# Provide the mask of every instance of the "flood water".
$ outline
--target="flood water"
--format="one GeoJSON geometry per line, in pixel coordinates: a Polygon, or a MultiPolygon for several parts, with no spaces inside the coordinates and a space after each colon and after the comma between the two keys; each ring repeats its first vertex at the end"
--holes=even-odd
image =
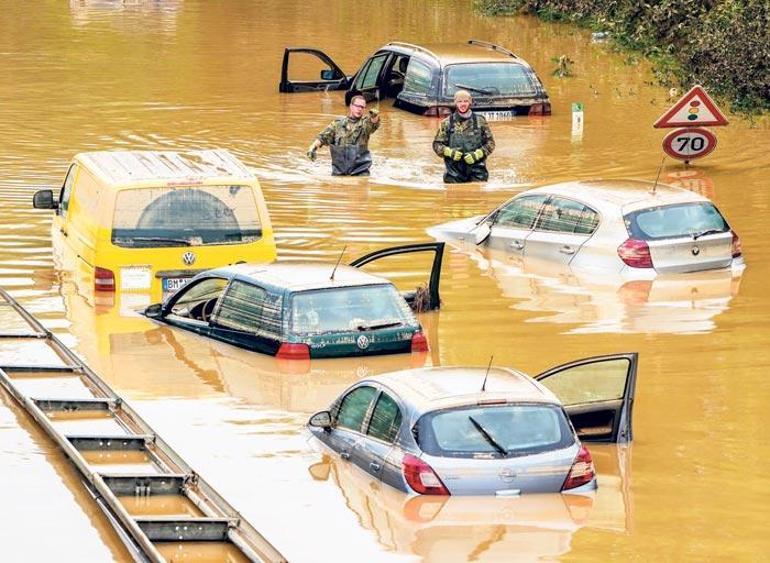
{"type": "MultiPolygon", "coordinates": [[[[485,211],[529,186],[577,178],[630,177],[654,180],[662,157],[662,132],[651,125],[672,104],[646,65],[590,41],[590,32],[523,18],[487,18],[472,14],[468,0],[321,1],[87,0],[64,2],[3,2],[0,27],[0,283],[88,362],[182,455],[292,561],[373,560],[649,559],[758,559],[768,551],[770,441],[763,426],[770,401],[768,330],[770,261],[765,214],[770,210],[770,123],[750,123],[730,114],[731,125],[714,130],[720,141],[715,153],[689,167],[667,159],[660,178],[711,196],[741,237],[748,268],[735,280],[696,275],[617,287],[572,273],[509,265],[493,255],[452,252],[444,260],[441,311],[422,315],[432,346],[428,357],[397,356],[291,365],[161,326],[131,313],[145,303],[141,296],[96,297],[54,266],[49,213],[31,210],[31,196],[38,186],[60,186],[70,158],[77,152],[108,149],[227,148],[255,169],[261,181],[276,232],[279,260],[336,259],[344,245],[349,259],[383,246],[427,240],[426,227],[485,211]],[[324,408],[344,387],[366,375],[415,365],[497,364],[513,366],[533,374],[582,356],[633,351],[640,353],[632,446],[591,448],[601,477],[596,498],[532,497],[517,499],[408,498],[366,478],[346,464],[315,452],[302,429],[309,413],[324,408]],[[553,116],[491,123],[498,147],[489,161],[489,184],[445,187],[441,181],[442,164],[429,149],[438,122],[380,104],[383,124],[370,143],[375,163],[369,179],[333,179],[326,151],[312,164],[303,155],[316,132],[345,111],[343,93],[277,94],[283,46],[319,46],[350,74],[374,50],[390,40],[429,43],[486,39],[513,49],[536,68],[552,98],[553,116]],[[574,78],[555,79],[553,58],[566,53],[574,62],[574,78]],[[570,105],[585,104],[583,136],[572,137],[570,105]]],[[[0,396],[0,540],[2,560],[126,560],[127,554],[65,458],[4,391],[0,396]]],[[[416,265],[394,263],[385,270],[407,285],[418,275],[416,265]]],[[[31,360],[29,350],[0,350],[0,364],[31,360]]],[[[104,460],[134,467],[140,460],[104,460]]]]}

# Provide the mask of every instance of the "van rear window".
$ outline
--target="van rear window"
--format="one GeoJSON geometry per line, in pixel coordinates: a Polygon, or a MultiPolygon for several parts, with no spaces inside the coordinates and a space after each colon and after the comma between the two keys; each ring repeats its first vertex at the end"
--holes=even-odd
{"type": "Polygon", "coordinates": [[[227,186],[170,187],[142,188],[119,191],[116,200],[111,241],[117,246],[135,248],[235,244],[255,241],[262,237],[261,223],[252,190],[249,186],[233,185],[227,186]]]}
{"type": "Polygon", "coordinates": [[[624,217],[627,230],[632,237],[641,240],[652,240],[726,232],[730,230],[728,224],[714,205],[709,202],[692,202],[688,203],[647,208],[629,213],[624,217]]]}

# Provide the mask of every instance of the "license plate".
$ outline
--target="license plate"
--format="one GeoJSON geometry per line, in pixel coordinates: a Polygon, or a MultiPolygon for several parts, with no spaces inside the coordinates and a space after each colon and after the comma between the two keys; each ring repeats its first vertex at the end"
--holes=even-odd
{"type": "Polygon", "coordinates": [[[510,119],[514,117],[514,112],[510,110],[504,111],[486,111],[480,112],[486,119],[492,121],[501,120],[505,120],[510,119]]]}
{"type": "Polygon", "coordinates": [[[162,289],[164,294],[168,294],[173,293],[184,286],[191,278],[163,278],[162,283],[162,289]]]}

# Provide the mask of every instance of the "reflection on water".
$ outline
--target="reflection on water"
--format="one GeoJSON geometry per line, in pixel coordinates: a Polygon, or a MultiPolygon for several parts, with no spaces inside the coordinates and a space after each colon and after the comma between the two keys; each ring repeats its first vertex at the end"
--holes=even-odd
{"type": "MultiPolygon", "coordinates": [[[[656,178],[664,133],[650,126],[667,107],[666,90],[653,86],[648,67],[591,41],[589,32],[525,18],[489,18],[469,13],[469,2],[458,0],[208,2],[204,0],[27,2],[6,2],[0,14],[0,68],[10,80],[0,81],[1,165],[0,281],[140,410],[142,415],[293,561],[427,558],[459,540],[462,555],[488,559],[500,545],[525,550],[531,536],[495,519],[480,525],[473,541],[393,524],[401,539],[375,535],[400,510],[381,508],[365,494],[349,493],[368,502],[366,521],[346,505],[341,485],[312,479],[306,468],[318,461],[301,430],[308,413],[324,407],[343,387],[371,373],[411,366],[410,355],[283,368],[274,360],[166,328],[130,314],[140,298],[89,296],[73,275],[53,268],[49,213],[31,210],[31,194],[41,186],[59,186],[73,153],[89,150],[227,148],[255,169],[261,180],[276,231],[280,260],[317,258],[335,261],[344,245],[350,258],[386,245],[425,240],[428,226],[480,213],[529,186],[579,178],[612,177],[656,178]],[[491,123],[498,147],[489,162],[491,179],[488,185],[445,186],[440,183],[441,163],[429,149],[438,122],[381,105],[383,125],[372,139],[373,175],[367,179],[332,179],[326,154],[314,165],[303,154],[312,137],[345,109],[342,92],[278,95],[279,66],[285,45],[319,46],[351,73],[376,49],[391,40],[422,42],[464,41],[471,37],[497,42],[520,54],[537,69],[554,103],[552,117],[491,123]],[[577,76],[561,80],[550,76],[552,57],[567,53],[577,76]],[[585,104],[583,138],[572,142],[570,103],[585,104]]],[[[532,542],[553,557],[596,560],[654,557],[664,551],[671,559],[751,559],[768,552],[765,468],[770,446],[763,433],[770,388],[766,322],[770,308],[764,280],[770,277],[765,211],[770,207],[770,192],[765,188],[770,147],[769,121],[749,125],[732,115],[730,125],[719,129],[719,149],[692,167],[666,160],[660,179],[712,197],[741,237],[749,269],[738,279],[656,280],[650,285],[621,285],[456,253],[445,256],[441,311],[422,316],[432,342],[426,365],[497,363],[536,373],[557,364],[593,354],[639,351],[640,362],[634,418],[634,480],[610,479],[600,487],[587,518],[575,516],[572,531],[531,529],[532,542]],[[601,494],[617,489],[623,497],[604,512],[601,494]],[[633,490],[633,527],[615,515],[629,514],[633,490]]],[[[26,467],[4,477],[9,494],[22,495],[9,501],[15,507],[51,508],[41,525],[66,524],[68,544],[87,560],[126,559],[98,518],[83,519],[81,505],[66,498],[83,490],[67,479],[66,465],[41,460],[31,424],[6,416],[1,431],[10,432],[12,449],[3,441],[0,468],[26,467]]],[[[2,537],[33,538],[36,530],[15,511],[0,515],[2,537]]],[[[28,540],[27,559],[48,559],[51,546],[28,540]]],[[[0,361],[27,361],[30,351],[11,343],[0,361]]]]}

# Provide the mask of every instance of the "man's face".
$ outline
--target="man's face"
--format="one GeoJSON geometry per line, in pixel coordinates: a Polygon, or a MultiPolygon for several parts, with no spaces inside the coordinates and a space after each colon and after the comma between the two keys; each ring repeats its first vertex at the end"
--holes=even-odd
{"type": "Polygon", "coordinates": [[[457,110],[461,113],[466,113],[470,107],[471,103],[471,100],[467,98],[461,98],[456,101],[456,106],[457,110]]]}
{"type": "Polygon", "coordinates": [[[350,112],[350,116],[357,118],[361,118],[366,108],[366,101],[360,98],[355,98],[351,103],[349,107],[350,112]]]}

